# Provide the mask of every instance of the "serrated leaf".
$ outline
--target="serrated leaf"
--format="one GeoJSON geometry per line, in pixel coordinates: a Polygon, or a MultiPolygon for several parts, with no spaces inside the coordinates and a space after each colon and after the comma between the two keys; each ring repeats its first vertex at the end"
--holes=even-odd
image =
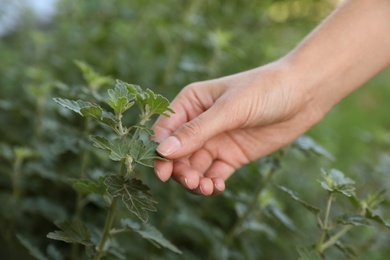
{"type": "Polygon", "coordinates": [[[365,201],[368,207],[373,210],[377,208],[377,206],[385,200],[385,196],[387,191],[384,189],[385,190],[381,190],[378,192],[373,194],[369,194],[367,199],[365,201]]]}
{"type": "Polygon", "coordinates": [[[108,93],[110,97],[108,100],[108,103],[118,114],[122,114],[132,106],[136,97],[134,94],[130,93],[125,85],[119,81],[118,80],[116,85],[114,89],[110,89],[109,88],[108,93]]]}
{"type": "Polygon", "coordinates": [[[109,126],[114,129],[116,129],[118,123],[115,117],[112,113],[106,111],[97,104],[86,101],[79,100],[75,101],[66,99],[58,98],[53,98],[54,101],[62,106],[75,112],[83,116],[88,116],[92,117],[98,121],[109,126]]]}
{"type": "Polygon", "coordinates": [[[97,148],[104,150],[109,151],[111,152],[111,148],[112,144],[110,140],[104,137],[91,135],[89,137],[92,142],[93,140],[93,145],[97,148]]]}
{"type": "Polygon", "coordinates": [[[148,89],[144,92],[139,86],[125,83],[122,82],[122,84],[125,84],[129,92],[134,94],[136,97],[137,103],[141,110],[143,114],[144,119],[148,120],[147,119],[156,114],[163,115],[169,117],[169,114],[166,112],[175,113],[170,107],[170,102],[166,98],[159,94],[155,94],[152,90],[148,89]]]}
{"type": "Polygon", "coordinates": [[[169,102],[166,98],[159,94],[155,94],[152,90],[149,89],[148,88],[144,94],[144,98],[146,102],[145,109],[146,113],[150,116],[155,115],[153,114],[163,115],[169,117],[169,113],[166,113],[167,111],[173,113],[175,112],[169,107],[170,103],[169,102]]]}
{"type": "Polygon", "coordinates": [[[112,140],[112,141],[104,137],[98,136],[92,136],[91,134],[90,139],[93,141],[93,145],[98,148],[109,151],[110,153],[109,158],[115,161],[120,161],[125,158],[126,158],[129,152],[129,149],[127,141],[125,138],[116,138],[112,140]]]}
{"type": "Polygon", "coordinates": [[[85,225],[80,221],[57,221],[53,223],[62,230],[51,232],[46,236],[51,239],[58,240],[68,243],[77,243],[82,244],[86,246],[92,246],[93,244],[91,241],[91,237],[89,231],[85,225]]]}
{"type": "Polygon", "coordinates": [[[125,179],[125,177],[121,175],[111,175],[106,178],[105,183],[107,187],[107,192],[110,196],[115,197],[121,197],[123,202],[129,210],[135,214],[139,218],[145,223],[148,219],[148,211],[156,211],[154,204],[157,203],[152,197],[147,186],[142,183],[143,182],[134,178],[130,179],[125,179]]]}
{"type": "Polygon", "coordinates": [[[130,148],[130,154],[133,159],[134,160],[138,163],[148,167],[154,167],[154,159],[164,160],[168,160],[159,155],[156,151],[156,149],[158,145],[159,144],[153,141],[148,141],[145,145],[142,140],[137,140],[130,148]]]}
{"type": "Polygon", "coordinates": [[[343,252],[346,257],[348,257],[348,259],[356,259],[358,255],[356,253],[352,247],[350,246],[344,245],[339,239],[335,244],[336,248],[337,248],[342,252],[343,252]]]}
{"type": "Polygon", "coordinates": [[[53,98],[54,101],[64,107],[82,115],[83,115],[80,111],[81,108],[83,107],[87,107],[94,106],[92,103],[80,100],[75,101],[66,99],[58,98],[53,98]]]}
{"type": "Polygon", "coordinates": [[[128,92],[134,95],[135,95],[137,103],[140,106],[141,110],[143,109],[144,105],[144,92],[140,86],[127,83],[117,80],[117,84],[121,84],[125,86],[127,88],[128,92]]]}
{"type": "Polygon", "coordinates": [[[344,173],[336,169],[332,169],[328,172],[322,169],[322,174],[323,180],[319,181],[321,185],[324,189],[329,191],[332,192],[337,192],[342,194],[348,197],[350,197],[354,195],[355,187],[354,188],[355,181],[347,177],[345,177],[344,173]]]}
{"type": "Polygon", "coordinates": [[[386,227],[386,228],[390,228],[390,224],[385,221],[380,215],[376,214],[372,211],[369,209],[367,209],[366,212],[365,216],[366,218],[374,221],[386,227]]]}
{"type": "Polygon", "coordinates": [[[81,71],[85,80],[86,80],[90,88],[96,91],[102,86],[105,85],[111,85],[113,81],[111,77],[105,76],[103,76],[99,74],[90,66],[86,63],[81,61],[76,60],[75,63],[81,71]]]}
{"type": "Polygon", "coordinates": [[[34,245],[27,239],[21,235],[19,234],[16,235],[21,244],[27,249],[30,255],[39,260],[48,260],[48,258],[34,245]]]}
{"type": "Polygon", "coordinates": [[[171,242],[164,238],[160,231],[159,231],[154,227],[149,224],[142,224],[136,223],[132,221],[129,219],[121,219],[121,224],[123,228],[129,228],[140,235],[145,239],[149,241],[158,247],[162,246],[176,253],[181,254],[182,252],[174,245],[171,242]]]}
{"type": "Polygon", "coordinates": [[[149,136],[154,137],[155,137],[155,133],[150,127],[143,125],[134,125],[135,128],[138,128],[146,132],[149,136]]]}
{"type": "Polygon", "coordinates": [[[84,107],[80,109],[80,113],[84,116],[88,116],[92,117],[98,121],[107,125],[114,129],[116,128],[118,123],[115,117],[112,113],[105,111],[104,109],[97,105],[98,106],[94,106],[84,107]]]}
{"type": "Polygon", "coordinates": [[[122,114],[123,113],[131,107],[134,103],[135,102],[129,102],[129,100],[128,99],[124,97],[121,97],[116,100],[115,101],[111,99],[108,100],[108,103],[112,109],[113,108],[118,114],[122,114]]]}
{"type": "Polygon", "coordinates": [[[299,198],[295,192],[283,186],[278,186],[279,188],[280,189],[289,195],[292,199],[296,201],[307,209],[311,212],[315,214],[316,215],[320,213],[321,211],[320,209],[316,207],[311,205],[305,201],[299,198]]]}
{"type": "Polygon", "coordinates": [[[344,225],[363,226],[371,226],[370,222],[363,216],[359,215],[343,214],[345,215],[343,215],[337,219],[337,222],[344,225]]]}

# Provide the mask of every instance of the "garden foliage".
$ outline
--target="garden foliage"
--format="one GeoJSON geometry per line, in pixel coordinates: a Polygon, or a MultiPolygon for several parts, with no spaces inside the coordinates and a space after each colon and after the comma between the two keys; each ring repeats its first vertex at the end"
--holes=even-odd
{"type": "Polygon", "coordinates": [[[227,190],[219,196],[205,197],[190,194],[174,181],[159,182],[153,173],[153,160],[162,159],[155,153],[156,143],[152,141],[153,132],[150,127],[158,115],[170,116],[169,102],[186,84],[242,71],[276,59],[293,47],[334,7],[333,1],[321,0],[273,1],[181,1],[177,0],[157,1],[101,1],[59,1],[57,14],[52,21],[41,24],[27,11],[14,31],[0,39],[0,242],[0,249],[4,259],[252,259],[354,259],[385,259],[390,253],[389,221],[390,217],[389,195],[385,191],[390,185],[390,144],[388,117],[390,93],[388,71],[383,73],[337,107],[315,128],[288,147],[248,165],[236,172],[227,182],[227,190]],[[147,86],[144,90],[126,82],[147,86]]]}

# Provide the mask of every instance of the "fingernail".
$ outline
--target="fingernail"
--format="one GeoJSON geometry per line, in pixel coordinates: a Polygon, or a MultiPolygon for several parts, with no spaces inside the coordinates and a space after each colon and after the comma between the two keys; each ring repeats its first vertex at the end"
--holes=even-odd
{"type": "Polygon", "coordinates": [[[199,187],[202,194],[205,195],[206,195],[202,188],[202,186],[199,187]]]}
{"type": "Polygon", "coordinates": [[[173,153],[179,150],[181,146],[181,144],[179,140],[175,137],[174,136],[170,136],[162,142],[160,144],[157,149],[157,151],[160,155],[164,156],[168,156],[173,153]]]}
{"type": "Polygon", "coordinates": [[[224,186],[224,185],[219,184],[221,183],[217,183],[216,182],[215,187],[218,191],[223,191],[225,187],[224,186]]]}
{"type": "Polygon", "coordinates": [[[155,168],[155,173],[160,180],[163,181],[161,177],[161,176],[160,172],[156,169],[155,168]]]}
{"type": "Polygon", "coordinates": [[[184,178],[184,181],[188,189],[189,186],[188,183],[188,179],[186,178],[184,178]]]}

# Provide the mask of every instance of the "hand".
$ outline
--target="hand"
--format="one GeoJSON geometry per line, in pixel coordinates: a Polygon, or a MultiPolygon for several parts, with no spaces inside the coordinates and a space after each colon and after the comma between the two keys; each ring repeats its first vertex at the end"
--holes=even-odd
{"type": "Polygon", "coordinates": [[[189,190],[196,194],[208,195],[221,193],[225,188],[225,182],[234,171],[253,160],[269,154],[293,141],[322,118],[321,114],[311,102],[311,98],[303,88],[294,84],[294,77],[286,77],[289,72],[288,66],[281,61],[269,65],[235,75],[213,80],[195,83],[185,87],[170,105],[175,112],[170,118],[160,117],[155,124],[156,141],[161,142],[157,150],[161,155],[169,159],[169,162],[157,161],[155,168],[157,176],[163,181],[168,180],[171,176],[189,190]]]}
{"type": "Polygon", "coordinates": [[[224,190],[227,178],[238,168],[251,161],[271,153],[293,141],[321,119],[333,106],[390,64],[390,35],[388,31],[390,24],[390,0],[363,0],[357,1],[347,0],[299,45],[282,59],[271,64],[252,70],[223,78],[190,84],[172,101],[172,108],[177,112],[170,118],[160,117],[154,126],[157,141],[161,143],[157,149],[159,153],[169,159],[169,162],[156,161],[155,172],[161,180],[165,181],[172,177],[193,193],[206,195],[217,194],[224,190]]]}

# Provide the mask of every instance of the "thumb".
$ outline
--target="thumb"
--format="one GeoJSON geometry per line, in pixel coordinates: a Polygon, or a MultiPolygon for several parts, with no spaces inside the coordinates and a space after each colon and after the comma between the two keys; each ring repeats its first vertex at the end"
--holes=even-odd
{"type": "Polygon", "coordinates": [[[214,104],[215,105],[190,121],[184,124],[180,127],[170,136],[161,142],[157,148],[157,152],[166,158],[173,159],[181,158],[194,152],[200,148],[209,140],[213,137],[221,133],[232,129],[233,125],[229,121],[227,109],[222,107],[222,105],[214,104]]]}

